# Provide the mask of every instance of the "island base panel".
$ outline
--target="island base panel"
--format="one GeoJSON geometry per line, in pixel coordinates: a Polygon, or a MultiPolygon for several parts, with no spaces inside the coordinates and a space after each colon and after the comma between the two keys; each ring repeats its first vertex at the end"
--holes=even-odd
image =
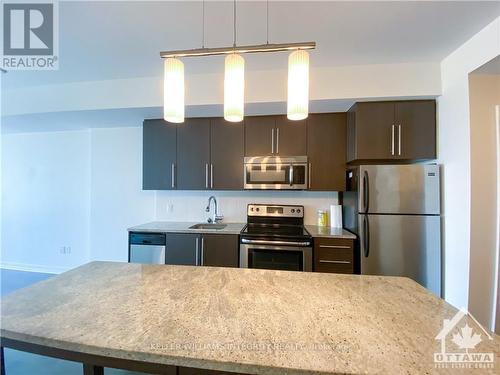
{"type": "Polygon", "coordinates": [[[85,364],[84,362],[83,367],[83,374],[86,375],[104,375],[104,368],[100,366],[96,366],[91,364],[85,364]]]}

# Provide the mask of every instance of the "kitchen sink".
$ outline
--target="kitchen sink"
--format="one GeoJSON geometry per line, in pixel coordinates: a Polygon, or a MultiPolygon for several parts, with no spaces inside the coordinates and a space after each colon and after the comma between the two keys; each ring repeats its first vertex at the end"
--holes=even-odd
{"type": "Polygon", "coordinates": [[[219,224],[203,223],[199,223],[201,224],[196,224],[189,227],[189,229],[193,229],[206,230],[204,229],[213,230],[219,230],[223,229],[228,225],[224,224],[219,224]]]}

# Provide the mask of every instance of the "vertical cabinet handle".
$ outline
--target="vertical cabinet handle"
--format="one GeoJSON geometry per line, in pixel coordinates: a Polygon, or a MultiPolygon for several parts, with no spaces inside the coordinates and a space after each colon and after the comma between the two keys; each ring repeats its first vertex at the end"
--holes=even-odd
{"type": "Polygon", "coordinates": [[[198,266],[199,264],[199,239],[200,238],[196,237],[195,242],[195,265],[198,266]]]}
{"type": "Polygon", "coordinates": [[[401,145],[402,129],[401,124],[399,124],[398,127],[398,155],[401,156],[401,145]]]}
{"type": "Polygon", "coordinates": [[[279,154],[279,128],[276,128],[276,153],[279,154]]]}
{"type": "Polygon", "coordinates": [[[204,237],[201,237],[201,252],[200,261],[200,265],[204,265],[204,237]]]}
{"type": "Polygon", "coordinates": [[[271,140],[272,152],[270,153],[274,154],[274,129],[275,128],[271,129],[271,137],[272,135],[271,140]]]}
{"type": "Polygon", "coordinates": [[[393,155],[394,157],[395,151],[395,126],[394,123],[391,127],[391,155],[393,155]]]}
{"type": "Polygon", "coordinates": [[[205,172],[206,176],[205,181],[206,189],[208,189],[209,185],[209,177],[208,175],[209,171],[209,167],[208,163],[206,163],[205,168],[205,172]]]}
{"type": "Polygon", "coordinates": [[[213,179],[214,181],[213,172],[213,164],[210,164],[210,186],[213,190],[213,179]]]}
{"type": "Polygon", "coordinates": [[[171,188],[175,188],[175,165],[173,162],[171,165],[171,188]]]}

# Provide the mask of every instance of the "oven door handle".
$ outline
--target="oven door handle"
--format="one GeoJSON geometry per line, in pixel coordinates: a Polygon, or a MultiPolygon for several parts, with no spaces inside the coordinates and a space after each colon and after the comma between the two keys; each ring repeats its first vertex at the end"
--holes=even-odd
{"type": "Polygon", "coordinates": [[[303,241],[299,242],[295,241],[275,241],[257,240],[243,239],[245,238],[241,239],[241,243],[248,244],[268,245],[275,246],[289,246],[306,247],[311,245],[311,241],[303,241]]]}

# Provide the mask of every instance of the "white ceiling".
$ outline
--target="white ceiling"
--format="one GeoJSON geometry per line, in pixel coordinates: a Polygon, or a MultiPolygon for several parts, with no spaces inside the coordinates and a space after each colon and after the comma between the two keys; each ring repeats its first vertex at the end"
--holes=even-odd
{"type": "MultiPolygon", "coordinates": [[[[311,2],[307,1],[281,2],[272,1],[269,6],[270,42],[290,42],[316,40],[318,49],[311,53],[311,66],[334,66],[418,62],[438,62],[494,19],[500,15],[500,2],[358,2],[311,2]]],[[[8,88],[79,81],[154,76],[162,75],[162,65],[159,55],[160,50],[197,48],[201,46],[202,29],[201,2],[154,2],[134,1],[92,2],[60,1],[60,67],[59,71],[33,72],[12,71],[3,75],[2,86],[8,88]]],[[[266,42],[266,3],[262,1],[237,2],[237,44],[259,44],[266,42]]],[[[205,38],[207,47],[232,45],[232,2],[216,2],[208,1],[205,6],[205,38]]],[[[287,60],[286,54],[260,54],[246,56],[246,68],[251,70],[270,69],[283,69],[287,60]]],[[[186,58],[186,74],[222,71],[222,57],[186,58]]]]}

